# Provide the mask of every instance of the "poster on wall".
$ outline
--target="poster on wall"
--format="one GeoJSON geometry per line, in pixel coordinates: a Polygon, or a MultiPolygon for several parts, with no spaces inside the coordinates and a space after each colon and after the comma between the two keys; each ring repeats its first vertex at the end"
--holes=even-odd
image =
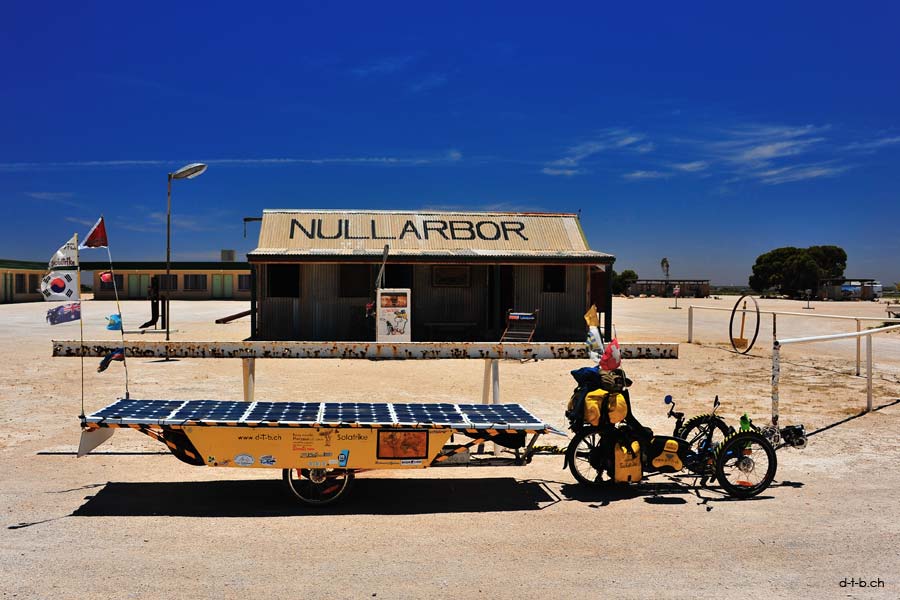
{"type": "Polygon", "coordinates": [[[411,322],[410,289],[405,289],[378,289],[377,310],[376,341],[385,343],[398,342],[411,342],[411,322]]]}

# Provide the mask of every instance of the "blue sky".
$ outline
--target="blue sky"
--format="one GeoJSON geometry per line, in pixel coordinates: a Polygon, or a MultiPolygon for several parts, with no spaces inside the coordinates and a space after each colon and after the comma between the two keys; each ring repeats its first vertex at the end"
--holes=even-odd
{"type": "Polygon", "coordinates": [[[0,114],[0,200],[4,205],[0,258],[44,260],[76,230],[82,235],[101,212],[105,215],[115,260],[165,259],[165,173],[193,161],[209,162],[210,169],[196,180],[175,182],[173,252],[175,260],[215,260],[221,247],[244,253],[256,246],[256,227],[242,237],[242,216],[259,216],[264,208],[474,209],[580,211],[591,247],[617,255],[616,269],[633,268],[644,278],[660,277],[659,259],[669,257],[672,277],[709,278],[719,284],[745,284],[756,255],[781,245],[841,244],[850,255],[847,275],[900,282],[900,245],[896,217],[900,208],[900,37],[895,33],[900,11],[896,3],[646,4],[632,10],[591,4],[365,3],[291,3],[279,4],[10,3],[0,24],[0,114]]]}

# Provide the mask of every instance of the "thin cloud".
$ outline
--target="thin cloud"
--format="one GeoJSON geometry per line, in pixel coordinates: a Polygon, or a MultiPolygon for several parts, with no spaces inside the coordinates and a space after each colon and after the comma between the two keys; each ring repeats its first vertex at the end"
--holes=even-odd
{"type": "Polygon", "coordinates": [[[638,170],[622,175],[622,177],[627,180],[648,180],[666,178],[670,177],[671,174],[663,172],[651,170],[638,170]]]}
{"type": "Polygon", "coordinates": [[[569,176],[582,173],[585,171],[579,168],[583,162],[605,152],[633,152],[644,154],[653,151],[656,147],[654,143],[647,140],[645,135],[621,128],[614,128],[603,131],[593,139],[585,141],[570,147],[562,158],[546,162],[541,172],[548,175],[560,175],[569,176]]]}
{"type": "Polygon", "coordinates": [[[847,171],[851,167],[843,165],[814,164],[784,167],[767,171],[758,174],[758,178],[762,184],[775,185],[813,179],[832,177],[838,175],[847,171]]]}
{"type": "Polygon", "coordinates": [[[900,144],[900,136],[893,136],[872,140],[865,142],[855,142],[842,147],[846,150],[857,151],[872,151],[889,146],[900,144]]]}
{"type": "Polygon", "coordinates": [[[568,177],[583,173],[584,171],[580,169],[566,169],[558,168],[546,167],[541,170],[541,172],[547,175],[556,176],[564,176],[568,177]]]}
{"type": "Polygon", "coordinates": [[[356,76],[362,78],[366,78],[390,75],[404,70],[410,66],[415,62],[416,57],[412,55],[403,56],[383,57],[351,69],[351,73],[356,76]]]}
{"type": "Polygon", "coordinates": [[[705,161],[691,161],[693,162],[677,163],[670,166],[675,169],[683,172],[690,173],[705,171],[709,168],[709,163],[705,161]]]}
{"type": "Polygon", "coordinates": [[[446,85],[448,81],[447,75],[440,73],[433,73],[420,80],[410,85],[409,90],[414,93],[422,93],[446,85]]]}
{"type": "Polygon", "coordinates": [[[88,227],[92,227],[97,222],[91,220],[73,217],[63,217],[66,221],[78,224],[88,227]]]}
{"type": "MultiPolygon", "coordinates": [[[[463,158],[461,153],[452,149],[442,154],[417,156],[373,156],[349,157],[295,158],[291,157],[261,158],[226,158],[201,160],[208,165],[241,166],[335,165],[409,166],[427,165],[458,162],[463,158]]],[[[0,163],[0,172],[53,170],[57,169],[155,167],[170,167],[185,164],[189,160],[93,160],[91,161],[44,162],[28,162],[0,163]]]]}

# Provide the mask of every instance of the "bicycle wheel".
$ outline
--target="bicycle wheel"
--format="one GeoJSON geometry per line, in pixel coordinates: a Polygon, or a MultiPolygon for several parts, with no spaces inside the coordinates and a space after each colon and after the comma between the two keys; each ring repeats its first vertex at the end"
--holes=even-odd
{"type": "Polygon", "coordinates": [[[577,433],[567,448],[566,459],[571,473],[579,483],[589,485],[600,485],[609,481],[608,457],[603,455],[607,453],[601,432],[595,428],[585,428],[577,433]],[[607,479],[602,478],[605,470],[607,474],[607,479]]]}
{"type": "Polygon", "coordinates": [[[749,498],[762,492],[772,483],[777,469],[777,457],[773,446],[759,433],[751,431],[733,433],[716,448],[716,477],[728,494],[738,498],[749,498]]]}
{"type": "Polygon", "coordinates": [[[343,469],[283,469],[283,479],[288,488],[301,502],[312,505],[325,505],[336,501],[349,487],[354,477],[353,472],[343,469]]]}
{"type": "Polygon", "coordinates": [[[689,443],[691,451],[697,454],[707,451],[711,451],[729,435],[730,429],[720,417],[712,414],[704,414],[693,417],[686,422],[679,431],[675,433],[675,437],[681,438],[689,443]]]}

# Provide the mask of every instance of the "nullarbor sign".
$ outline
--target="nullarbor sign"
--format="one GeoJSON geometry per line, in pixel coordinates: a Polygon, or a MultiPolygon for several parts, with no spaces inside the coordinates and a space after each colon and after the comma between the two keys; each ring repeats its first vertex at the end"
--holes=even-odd
{"type": "Polygon", "coordinates": [[[456,240],[509,241],[514,238],[528,241],[525,222],[518,220],[478,220],[429,218],[416,220],[408,219],[401,223],[378,223],[374,218],[366,220],[334,219],[311,218],[305,219],[291,218],[290,223],[289,239],[303,237],[310,240],[403,240],[408,238],[426,241],[430,239],[456,240]],[[400,225],[395,231],[391,231],[391,225],[400,225]]]}

